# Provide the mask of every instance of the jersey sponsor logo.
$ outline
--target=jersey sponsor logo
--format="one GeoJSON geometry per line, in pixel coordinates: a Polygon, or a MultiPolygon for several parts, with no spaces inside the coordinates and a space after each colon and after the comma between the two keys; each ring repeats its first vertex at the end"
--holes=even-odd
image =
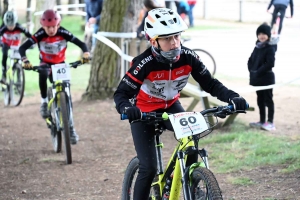
{"type": "Polygon", "coordinates": [[[142,68],[145,64],[152,60],[153,60],[153,59],[152,55],[151,55],[147,57],[142,60],[138,65],[133,72],[135,76],[136,75],[138,74],[138,73],[142,68]]]}
{"type": "Polygon", "coordinates": [[[137,87],[136,85],[127,79],[125,78],[123,78],[122,81],[124,82],[129,86],[134,89],[138,88],[137,87]]]}
{"type": "Polygon", "coordinates": [[[67,43],[66,40],[60,40],[60,41],[49,43],[45,41],[42,41],[38,44],[40,44],[40,50],[46,54],[50,54],[54,55],[58,54],[62,51],[67,47],[67,43]]]}
{"type": "Polygon", "coordinates": [[[153,78],[155,79],[159,79],[164,78],[164,73],[157,73],[155,77],[153,78]]]}
{"type": "Polygon", "coordinates": [[[181,49],[181,53],[188,54],[189,54],[200,60],[199,56],[193,51],[191,50],[185,49],[181,49]]]}
{"type": "Polygon", "coordinates": [[[180,69],[182,70],[176,71],[176,75],[182,74],[184,71],[184,69],[180,69]]]}

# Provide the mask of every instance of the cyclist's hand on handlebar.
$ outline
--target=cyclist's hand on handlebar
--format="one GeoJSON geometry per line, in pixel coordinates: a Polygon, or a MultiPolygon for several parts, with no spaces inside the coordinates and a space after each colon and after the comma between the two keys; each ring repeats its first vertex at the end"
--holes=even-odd
{"type": "Polygon", "coordinates": [[[239,96],[240,97],[235,97],[231,99],[230,98],[230,103],[228,104],[233,105],[234,109],[234,111],[244,111],[248,108],[247,106],[248,104],[244,98],[239,96]]]}
{"type": "Polygon", "coordinates": [[[88,52],[84,52],[82,58],[82,62],[83,64],[88,63],[89,63],[89,62],[91,59],[90,53],[88,52]]]}
{"type": "Polygon", "coordinates": [[[128,119],[130,123],[135,120],[138,120],[142,118],[142,114],[140,109],[138,107],[134,106],[132,107],[126,107],[124,108],[122,113],[127,115],[128,119]]]}
{"type": "Polygon", "coordinates": [[[29,60],[26,59],[24,60],[23,61],[22,67],[25,69],[31,69],[32,67],[32,65],[29,60]]]}

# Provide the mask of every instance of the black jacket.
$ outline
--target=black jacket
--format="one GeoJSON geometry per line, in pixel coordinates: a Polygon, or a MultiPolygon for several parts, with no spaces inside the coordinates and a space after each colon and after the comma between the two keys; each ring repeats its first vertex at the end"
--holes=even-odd
{"type": "Polygon", "coordinates": [[[248,69],[250,73],[250,85],[255,86],[263,86],[270,85],[275,83],[275,77],[274,73],[272,70],[273,66],[274,68],[275,58],[275,54],[277,46],[278,45],[271,45],[267,43],[260,48],[256,46],[253,51],[248,61],[248,69]]]}

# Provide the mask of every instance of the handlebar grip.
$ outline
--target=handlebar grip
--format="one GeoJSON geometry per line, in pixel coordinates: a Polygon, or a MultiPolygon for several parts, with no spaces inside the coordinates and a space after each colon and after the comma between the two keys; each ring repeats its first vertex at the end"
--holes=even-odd
{"type": "MultiPolygon", "coordinates": [[[[122,114],[120,115],[121,119],[122,120],[127,120],[128,118],[127,114],[122,114]]],[[[142,120],[143,118],[144,120],[147,115],[147,113],[142,113],[142,120]]]]}
{"type": "MultiPolygon", "coordinates": [[[[234,111],[234,109],[233,105],[228,105],[228,108],[232,111],[234,111]]],[[[246,105],[246,110],[249,108],[249,104],[247,102],[246,105]]]]}

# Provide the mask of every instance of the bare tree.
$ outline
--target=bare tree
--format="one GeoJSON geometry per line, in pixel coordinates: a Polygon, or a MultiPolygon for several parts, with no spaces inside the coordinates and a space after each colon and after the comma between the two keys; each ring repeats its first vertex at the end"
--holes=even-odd
{"type": "MultiPolygon", "coordinates": [[[[120,58],[116,52],[101,42],[97,42],[92,63],[89,82],[86,92],[83,96],[83,100],[90,100],[111,98],[120,79],[120,58]]],[[[111,0],[109,1],[104,1],[103,10],[101,15],[100,30],[107,32],[131,32],[135,31],[135,25],[137,21],[138,14],[142,5],[142,0],[111,0]]],[[[120,39],[112,38],[108,38],[112,41],[120,46],[120,39]]]]}
{"type": "MultiPolygon", "coordinates": [[[[75,0],[68,0],[68,4],[76,4],[78,2],[75,0]]],[[[69,11],[74,11],[76,9],[74,8],[69,8],[69,11]]]]}
{"type": "Polygon", "coordinates": [[[29,30],[30,32],[31,28],[31,24],[32,20],[31,15],[31,0],[27,0],[27,8],[28,10],[26,12],[26,16],[27,28],[26,26],[27,30],[29,30]]]}

